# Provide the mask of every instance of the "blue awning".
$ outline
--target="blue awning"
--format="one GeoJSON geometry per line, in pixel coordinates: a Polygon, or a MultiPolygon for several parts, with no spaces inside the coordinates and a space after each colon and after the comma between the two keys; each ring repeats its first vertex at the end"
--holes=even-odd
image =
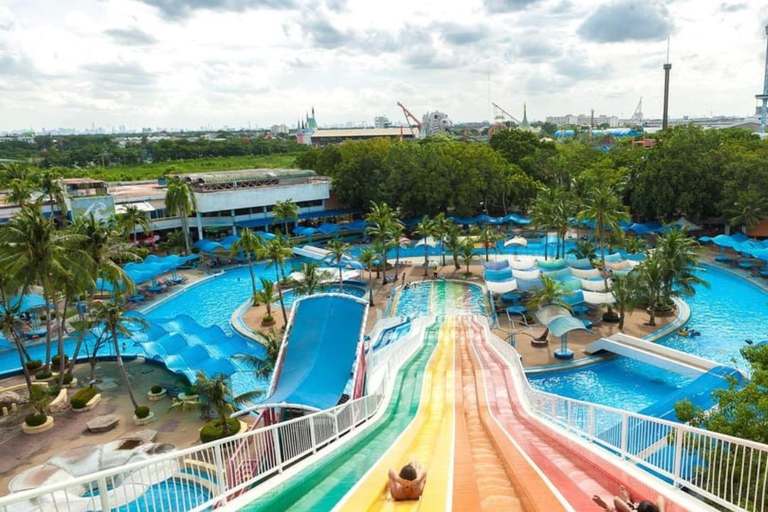
{"type": "MultiPolygon", "coordinates": [[[[34,294],[28,294],[21,296],[15,296],[10,299],[9,304],[12,310],[18,307],[18,313],[25,313],[33,310],[45,308],[46,303],[42,296],[34,294]]],[[[5,312],[4,306],[0,304],[0,312],[5,312]]]]}

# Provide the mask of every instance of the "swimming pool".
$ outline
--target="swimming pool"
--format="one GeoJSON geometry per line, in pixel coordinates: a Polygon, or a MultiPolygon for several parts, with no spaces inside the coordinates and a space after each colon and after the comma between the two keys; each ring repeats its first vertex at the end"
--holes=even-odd
{"type": "MultiPolygon", "coordinates": [[[[685,299],[691,308],[692,314],[689,327],[703,333],[697,337],[684,337],[673,334],[658,342],[663,345],[713,360],[727,366],[747,369],[747,364],[738,351],[745,346],[744,339],[763,340],[767,322],[766,314],[767,293],[747,281],[719,268],[708,266],[699,271],[699,276],[706,280],[710,286],[698,285],[694,296],[685,299]]],[[[569,397],[593,402],[634,411],[640,410],[690,382],[690,379],[623,357],[617,358],[580,369],[528,376],[531,385],[538,389],[569,397]]]]}
{"type": "MultiPolygon", "coordinates": [[[[173,318],[180,314],[186,314],[192,316],[198,324],[204,327],[215,325],[219,327],[227,334],[235,334],[230,324],[230,319],[235,310],[243,304],[251,295],[252,287],[248,267],[241,267],[226,271],[222,274],[201,283],[193,285],[183,292],[148,310],[145,315],[149,320],[158,319],[173,318]]],[[[260,276],[275,281],[274,267],[270,267],[265,263],[254,265],[254,271],[257,289],[261,289],[260,276]]],[[[287,276],[292,270],[292,264],[289,260],[284,268],[287,276]]]]}
{"type": "MultiPolygon", "coordinates": [[[[364,297],[366,293],[366,289],[352,285],[344,285],[343,289],[337,284],[335,285],[331,285],[325,286],[322,290],[318,290],[318,293],[342,293],[360,298],[364,297]]],[[[293,290],[288,290],[283,295],[283,299],[285,307],[288,308],[292,307],[297,298],[301,298],[304,296],[295,294],[293,290]]],[[[279,301],[273,305],[279,306],[279,301]]]]}
{"type": "Polygon", "coordinates": [[[528,380],[534,388],[567,397],[619,408],[631,411],[639,411],[661,400],[681,387],[691,382],[693,379],[672,372],[660,371],[657,367],[625,357],[620,357],[583,368],[544,374],[529,375],[528,380]]]}
{"type": "Polygon", "coordinates": [[[411,283],[409,289],[401,288],[395,298],[396,304],[393,315],[404,317],[410,317],[425,316],[431,314],[445,315],[468,314],[475,314],[487,316],[490,314],[486,296],[482,288],[476,285],[454,281],[438,280],[411,283]]]}

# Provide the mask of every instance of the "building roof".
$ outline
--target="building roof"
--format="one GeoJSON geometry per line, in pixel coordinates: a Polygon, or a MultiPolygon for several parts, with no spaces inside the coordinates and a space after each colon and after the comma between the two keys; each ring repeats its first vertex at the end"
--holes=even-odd
{"type": "Polygon", "coordinates": [[[208,173],[190,173],[174,175],[189,183],[204,184],[229,183],[244,181],[250,181],[263,179],[270,180],[276,180],[302,178],[316,177],[317,173],[313,170],[297,169],[248,169],[244,170],[216,172],[208,173]]]}
{"type": "MultiPolygon", "coordinates": [[[[314,131],[311,136],[313,139],[322,138],[355,138],[378,137],[390,137],[411,136],[411,130],[407,127],[397,127],[393,128],[382,128],[360,129],[327,129],[314,131]]],[[[418,129],[414,128],[414,133],[418,133],[418,129]]]]}

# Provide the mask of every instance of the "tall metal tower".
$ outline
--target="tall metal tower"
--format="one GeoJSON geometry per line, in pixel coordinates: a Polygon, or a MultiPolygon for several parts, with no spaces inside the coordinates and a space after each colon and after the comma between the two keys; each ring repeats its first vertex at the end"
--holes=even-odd
{"type": "MultiPolygon", "coordinates": [[[[764,88],[762,94],[756,95],[756,99],[761,100],[762,102],[760,121],[760,133],[766,133],[766,123],[768,116],[768,47],[767,45],[766,54],[766,62],[765,69],[764,88]]],[[[768,35],[768,26],[766,26],[766,35],[768,35]]]]}
{"type": "Polygon", "coordinates": [[[664,71],[665,75],[664,96],[663,111],[662,126],[662,130],[666,130],[668,127],[668,115],[669,97],[669,93],[670,73],[672,66],[669,60],[669,37],[668,39],[667,58],[667,62],[663,66],[664,71]]]}

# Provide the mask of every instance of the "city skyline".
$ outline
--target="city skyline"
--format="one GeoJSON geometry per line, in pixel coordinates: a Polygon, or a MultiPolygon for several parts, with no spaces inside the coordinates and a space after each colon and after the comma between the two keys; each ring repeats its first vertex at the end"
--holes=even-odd
{"type": "Polygon", "coordinates": [[[637,2],[617,0],[588,3],[563,0],[490,0],[454,3],[438,2],[376,4],[326,0],[317,5],[300,0],[202,0],[186,4],[169,0],[76,0],[65,4],[12,0],[0,9],[0,131],[65,127],[83,130],[92,126],[171,127],[195,130],[203,126],[294,125],[314,104],[320,125],[343,124],[354,118],[373,124],[374,116],[384,115],[396,123],[403,117],[395,102],[402,101],[416,116],[431,110],[445,111],[454,122],[492,120],[489,98],[521,118],[524,101],[531,119],[595,112],[628,118],[642,95],[645,117],[660,118],[667,37],[671,37],[672,78],[670,116],[754,115],[754,95],[762,89],[768,7],[757,0],[738,2],[680,0],[637,2]]]}

